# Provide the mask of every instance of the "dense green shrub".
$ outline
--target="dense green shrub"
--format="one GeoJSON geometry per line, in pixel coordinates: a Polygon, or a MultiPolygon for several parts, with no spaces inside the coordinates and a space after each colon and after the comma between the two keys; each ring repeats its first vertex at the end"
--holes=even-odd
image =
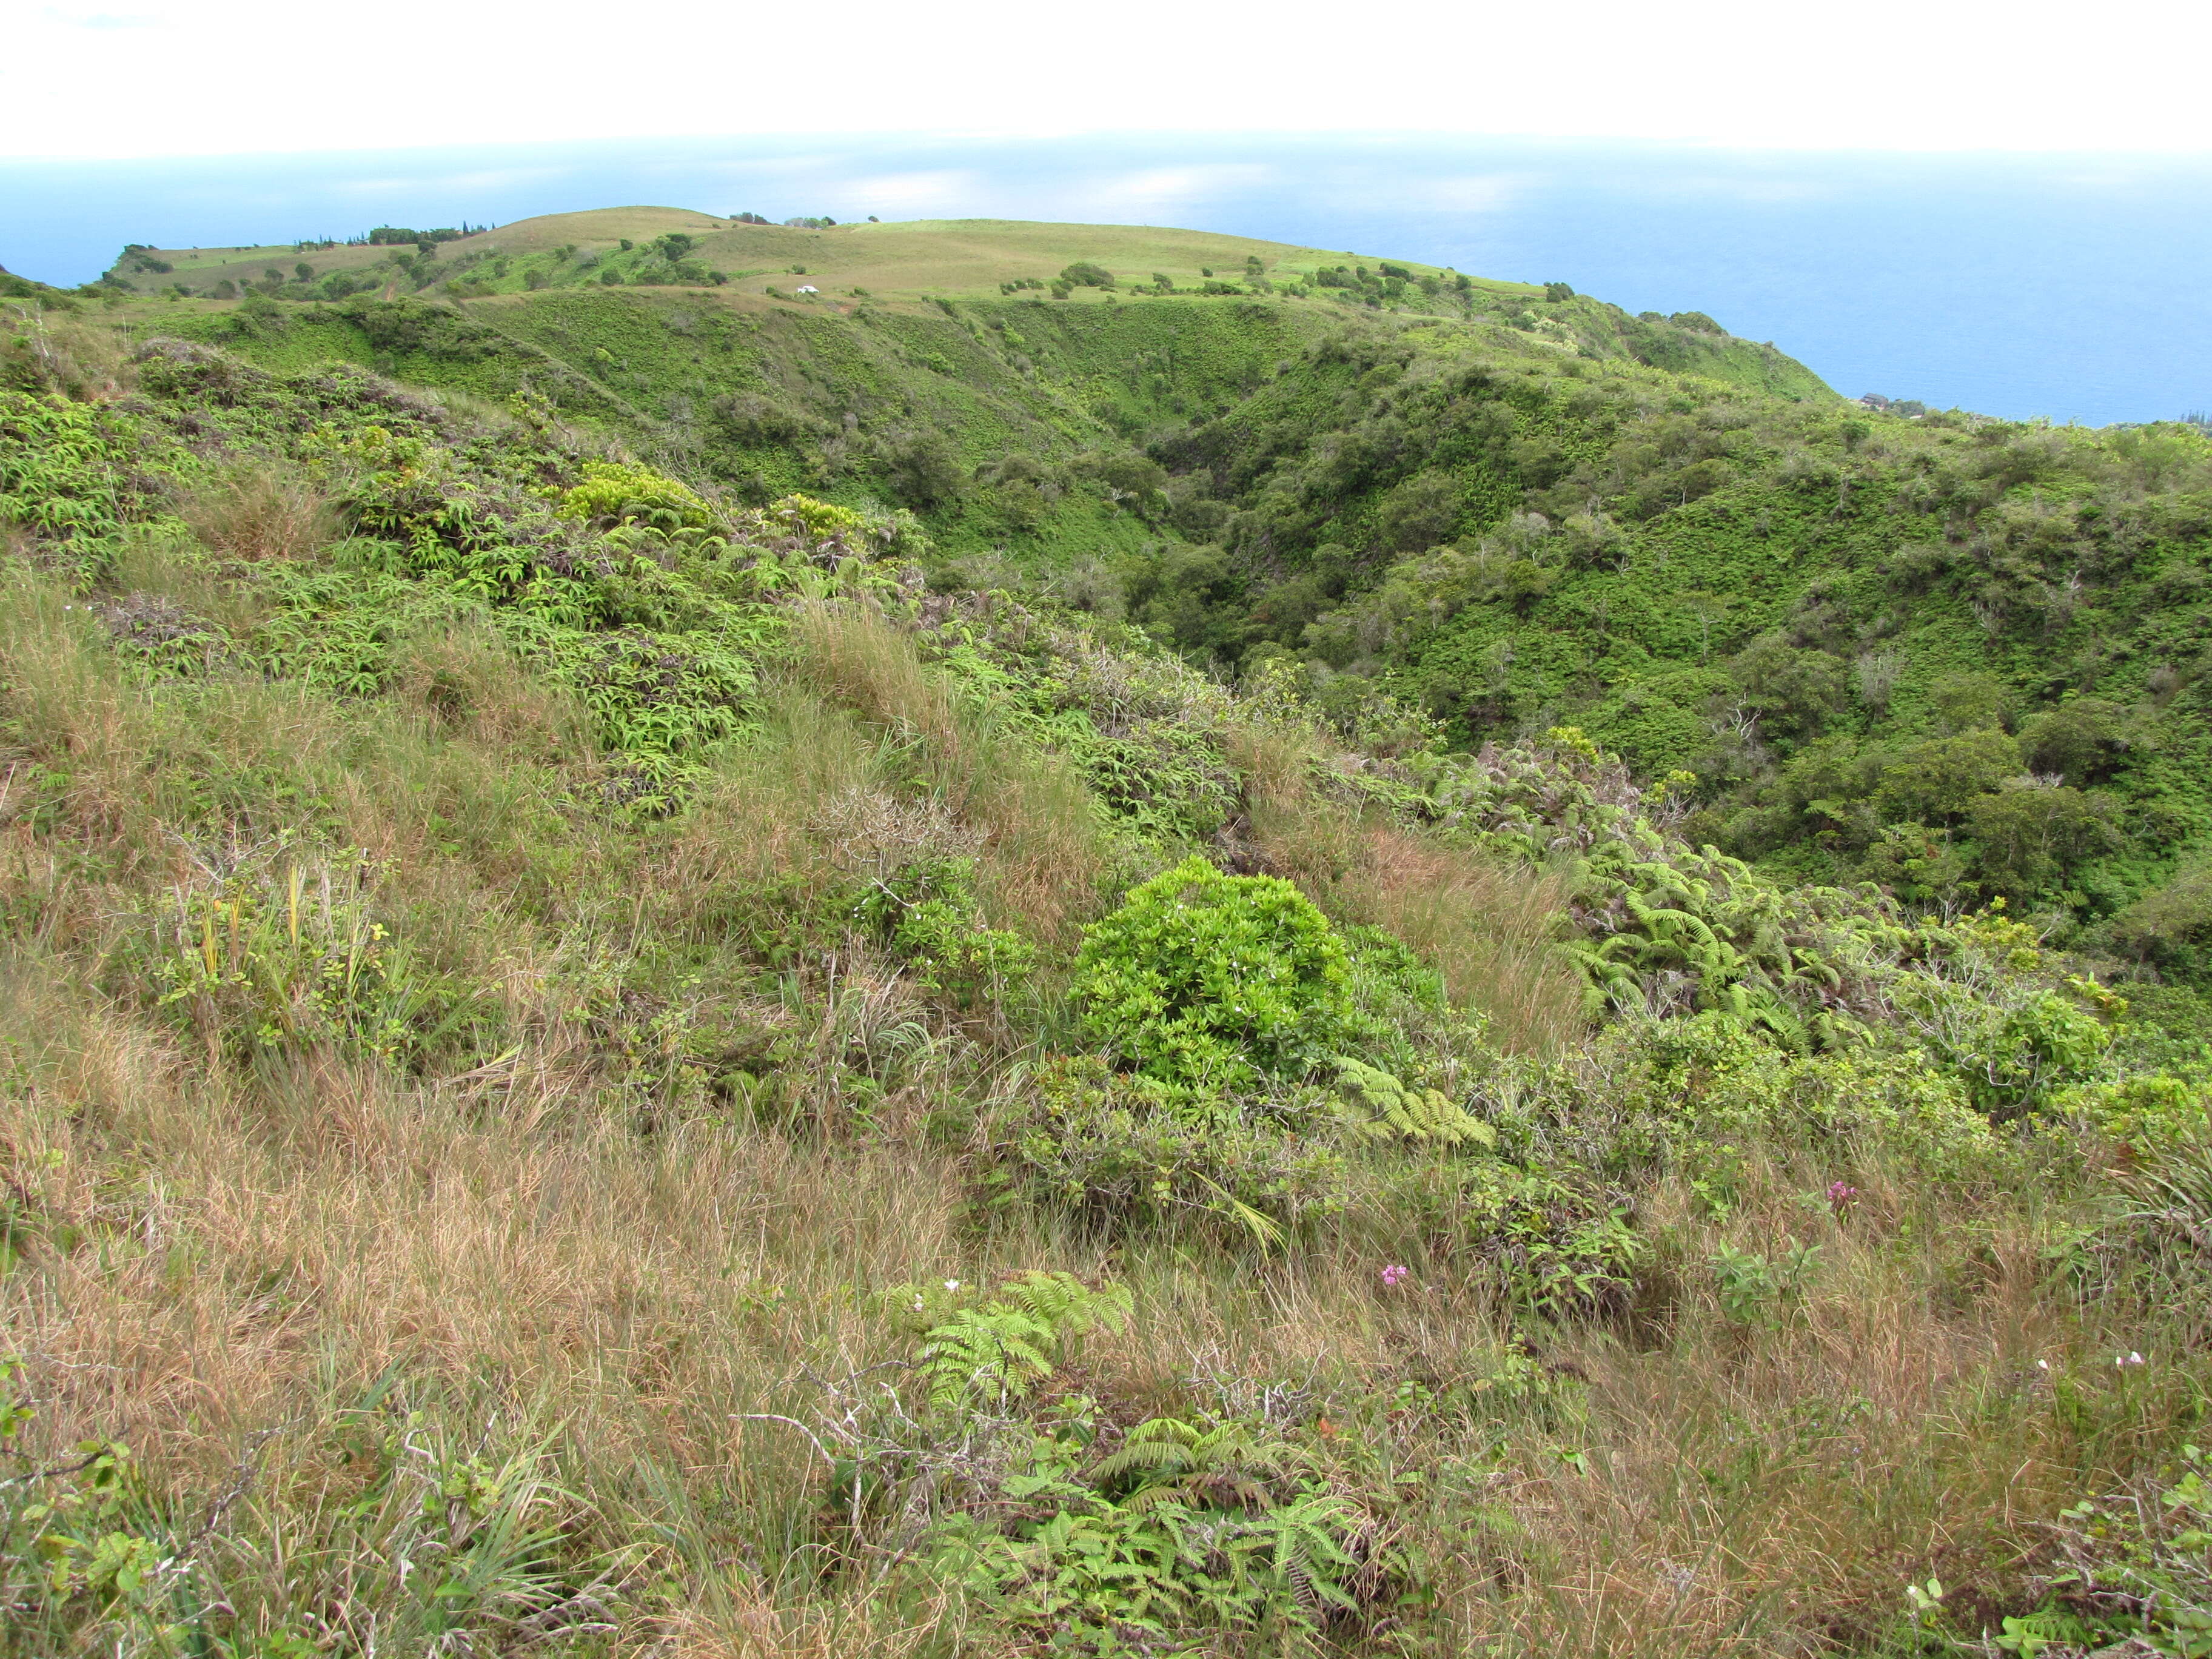
{"type": "Polygon", "coordinates": [[[1085,1005],[1085,1028],[1140,1071],[1176,1085],[1218,1090],[1268,1077],[1296,1076],[1325,1056],[1352,1016],[1347,953],[1328,919],[1291,884],[1276,878],[1227,876],[1201,858],[1194,857],[1133,890],[1120,909],[1088,928],[1076,964],[1076,992],[1085,1005]]]}

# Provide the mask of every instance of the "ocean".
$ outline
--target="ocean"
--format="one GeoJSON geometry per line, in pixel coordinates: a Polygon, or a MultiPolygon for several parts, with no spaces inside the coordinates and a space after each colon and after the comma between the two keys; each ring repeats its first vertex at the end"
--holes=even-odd
{"type": "Polygon", "coordinates": [[[428,228],[636,202],[783,216],[997,217],[1172,224],[1453,266],[1480,275],[1571,285],[1632,310],[1703,310],[1741,336],[1774,342],[1849,396],[1869,392],[2006,416],[2098,424],[2166,419],[2212,408],[2212,154],[2171,156],[1749,151],[1680,145],[1460,137],[1103,134],[1047,137],[760,136],[111,161],[0,161],[0,265],[58,284],[91,280],[129,243],[230,246],[357,234],[381,222],[428,228]]]}

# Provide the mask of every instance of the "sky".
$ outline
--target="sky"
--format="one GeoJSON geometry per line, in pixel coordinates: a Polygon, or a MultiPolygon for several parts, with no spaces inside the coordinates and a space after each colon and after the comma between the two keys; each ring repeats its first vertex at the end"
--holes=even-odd
{"type": "Polygon", "coordinates": [[[1850,7],[1752,0],[1401,1],[1383,11],[1215,5],[1158,6],[856,0],[829,8],[793,0],[664,0],[635,9],[470,0],[381,0],[373,8],[303,5],[284,0],[15,0],[0,55],[0,156],[120,157],[700,135],[922,131],[1016,138],[1091,131],[1411,131],[1704,142],[1739,147],[2158,152],[2203,149],[2203,68],[2212,44],[2212,8],[2167,0],[2107,0],[2093,9],[2039,0],[1856,0],[1850,7]]]}

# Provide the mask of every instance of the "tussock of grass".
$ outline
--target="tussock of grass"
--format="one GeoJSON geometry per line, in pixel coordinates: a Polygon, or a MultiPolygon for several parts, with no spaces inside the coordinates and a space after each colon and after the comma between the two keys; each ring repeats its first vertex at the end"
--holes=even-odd
{"type": "Polygon", "coordinates": [[[1254,839],[1266,864],[1296,880],[1350,921],[1382,927],[1410,945],[1439,970],[1452,1000],[1479,1010],[1490,1022],[1492,1040],[1509,1053],[1553,1054],[1565,1047],[1586,1025],[1586,992],[1555,943],[1565,890],[1557,880],[1380,823],[1315,787],[1340,757],[1305,733],[1254,726],[1235,733],[1231,752],[1244,777],[1248,814],[1254,839]]]}
{"type": "Polygon", "coordinates": [[[295,558],[331,541],[336,528],[336,517],[320,494],[297,476],[267,465],[242,465],[233,468],[208,484],[184,506],[180,516],[208,549],[225,557],[252,560],[295,558]]]}
{"type": "Polygon", "coordinates": [[[1341,883],[1344,902],[1354,918],[1396,934],[1436,965],[1452,999],[1479,1009],[1490,1018],[1492,1040],[1508,1052],[1552,1055],[1565,1049],[1587,1026],[1585,988],[1557,948],[1558,916],[1565,899],[1561,884],[1535,873],[1502,866],[1495,860],[1426,845],[1401,831],[1380,828],[1370,834],[1359,860],[1341,883]]]}
{"type": "Polygon", "coordinates": [[[911,641],[877,613],[816,606],[801,613],[795,631],[800,671],[816,685],[911,750],[912,763],[928,781],[931,799],[982,836],[986,902],[997,915],[1018,918],[1044,939],[1063,944],[1096,902],[1098,884],[1110,866],[1113,854],[1098,814],[1082,784],[1063,764],[996,728],[988,714],[963,708],[943,677],[923,665],[911,641]]]}

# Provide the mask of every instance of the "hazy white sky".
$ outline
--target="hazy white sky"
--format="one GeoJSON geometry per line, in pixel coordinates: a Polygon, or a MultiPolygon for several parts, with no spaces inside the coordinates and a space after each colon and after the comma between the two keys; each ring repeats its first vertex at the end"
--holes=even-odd
{"type": "Polygon", "coordinates": [[[1836,149],[2189,151],[2212,149],[2202,88],[2212,47],[2212,5],[2151,0],[2061,6],[2041,0],[1863,0],[1820,6],[1780,0],[1404,0],[1392,7],[1124,3],[1104,0],[899,0],[899,3],[673,0],[624,7],[396,0],[350,8],[262,0],[12,0],[0,24],[0,157],[143,156],[690,134],[905,131],[1038,134],[1106,131],[1412,131],[1618,137],[1836,149]]]}

